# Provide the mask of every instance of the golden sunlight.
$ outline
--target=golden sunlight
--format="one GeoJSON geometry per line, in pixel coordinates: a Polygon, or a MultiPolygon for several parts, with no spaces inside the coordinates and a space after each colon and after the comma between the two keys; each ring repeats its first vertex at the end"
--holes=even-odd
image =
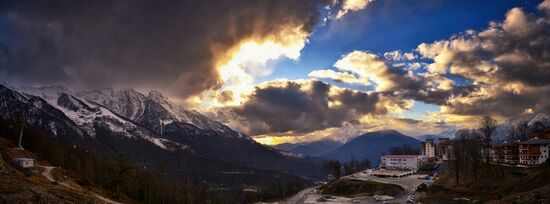
{"type": "Polygon", "coordinates": [[[307,33],[303,31],[301,26],[285,29],[275,35],[263,38],[251,38],[243,41],[221,57],[217,64],[217,69],[223,83],[222,89],[204,93],[200,98],[201,103],[200,107],[204,108],[239,105],[246,100],[246,96],[252,92],[254,88],[255,77],[269,76],[272,71],[272,67],[267,67],[266,63],[271,60],[275,60],[280,58],[285,57],[295,60],[299,58],[301,49],[305,46],[307,39],[307,33]],[[228,91],[231,100],[221,101],[215,96],[224,91],[228,91]]]}

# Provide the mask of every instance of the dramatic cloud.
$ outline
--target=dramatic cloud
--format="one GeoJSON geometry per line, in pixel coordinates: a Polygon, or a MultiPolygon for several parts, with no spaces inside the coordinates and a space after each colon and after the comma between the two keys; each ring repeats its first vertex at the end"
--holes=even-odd
{"type": "Polygon", "coordinates": [[[403,70],[390,68],[385,61],[375,54],[363,51],[354,51],[344,56],[333,65],[340,70],[351,72],[368,79],[376,84],[376,91],[392,91],[404,88],[411,89],[418,88],[420,83],[406,74],[403,70]]]}
{"type": "Polygon", "coordinates": [[[369,80],[368,78],[360,77],[354,75],[347,72],[339,72],[332,70],[329,69],[325,70],[315,70],[309,73],[307,77],[318,79],[330,79],[339,82],[353,84],[366,85],[364,86],[370,85],[369,80]]]}
{"type": "Polygon", "coordinates": [[[370,115],[362,118],[360,123],[345,123],[338,127],[331,127],[306,133],[294,133],[290,132],[282,133],[263,134],[254,136],[255,140],[261,143],[268,144],[277,144],[286,142],[295,143],[313,141],[323,139],[330,139],[343,142],[347,141],[366,132],[386,130],[391,129],[396,130],[404,134],[412,136],[416,136],[428,134],[437,134],[446,131],[452,130],[456,128],[455,126],[447,124],[443,122],[424,120],[419,120],[394,117],[386,115],[370,115]]]}
{"type": "Polygon", "coordinates": [[[408,103],[392,97],[388,97],[375,93],[370,93],[335,87],[319,81],[300,80],[296,81],[274,81],[265,83],[256,87],[254,91],[242,105],[221,109],[214,116],[228,123],[236,121],[240,124],[245,123],[245,125],[232,124],[236,127],[245,127],[240,130],[253,135],[271,133],[306,133],[333,127],[339,127],[346,123],[357,124],[364,115],[383,115],[389,112],[408,108],[408,103]]]}
{"type": "MultiPolygon", "coordinates": [[[[442,114],[452,114],[470,116],[488,114],[504,118],[517,116],[529,110],[533,112],[550,112],[550,19],[550,14],[547,5],[549,1],[544,1],[537,7],[546,13],[542,16],[527,14],[520,8],[514,8],[508,11],[503,22],[492,22],[488,28],[480,32],[469,31],[453,37],[448,40],[439,41],[429,44],[422,44],[418,46],[418,52],[425,58],[432,59],[433,63],[428,65],[429,75],[445,80],[446,73],[464,77],[472,83],[471,89],[466,93],[449,97],[442,110],[442,114]]],[[[451,90],[451,86],[446,89],[451,90]]]]}
{"type": "MultiPolygon", "coordinates": [[[[354,51],[345,55],[333,65],[342,72],[328,70],[318,70],[311,72],[309,76],[313,78],[328,78],[346,83],[355,84],[366,79],[374,85],[374,90],[368,93],[391,97],[396,100],[392,104],[398,101],[402,103],[396,107],[408,107],[403,103],[413,100],[440,106],[440,111],[427,113],[423,120],[413,120],[385,115],[363,117],[353,128],[371,129],[382,127],[399,129],[414,135],[419,125],[425,130],[444,130],[452,124],[463,126],[476,126],[476,117],[483,115],[490,115],[503,120],[525,114],[550,113],[550,40],[550,1],[544,1],[537,7],[543,11],[543,16],[527,14],[520,8],[514,8],[507,12],[505,20],[501,22],[491,22],[489,28],[480,32],[469,30],[451,37],[450,39],[420,44],[414,53],[404,53],[397,51],[384,53],[384,58],[380,58],[377,54],[365,51],[354,51]]],[[[381,104],[389,100],[380,100],[381,104]]],[[[388,111],[392,106],[386,105],[388,111]]],[[[399,112],[397,109],[389,112],[399,112]]]]}
{"type": "Polygon", "coordinates": [[[74,1],[66,0],[42,1],[14,1],[3,1],[0,5],[0,24],[2,31],[0,38],[0,80],[28,84],[48,84],[55,83],[74,84],[90,87],[106,86],[141,87],[159,89],[181,97],[185,97],[221,87],[226,81],[235,80],[227,73],[236,70],[229,67],[249,63],[245,60],[231,60],[239,50],[246,49],[249,53],[256,50],[253,46],[271,47],[273,51],[265,54],[265,60],[285,56],[291,58],[298,57],[300,49],[304,46],[305,38],[312,30],[318,19],[318,6],[324,3],[319,1],[296,1],[292,0],[270,1],[181,1],[177,0],[159,1],[140,0],[132,1],[74,1]]]}

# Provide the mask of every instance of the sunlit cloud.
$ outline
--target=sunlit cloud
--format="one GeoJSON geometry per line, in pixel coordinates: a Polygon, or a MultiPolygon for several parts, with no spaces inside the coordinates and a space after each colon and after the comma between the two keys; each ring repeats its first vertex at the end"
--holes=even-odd
{"type": "Polygon", "coordinates": [[[348,73],[349,72],[340,72],[328,69],[324,70],[315,70],[309,73],[307,77],[318,79],[330,79],[339,82],[362,85],[366,86],[370,85],[369,80],[368,78],[356,76],[356,75],[348,73]]]}
{"type": "Polygon", "coordinates": [[[409,61],[412,60],[416,59],[417,57],[414,53],[410,52],[408,52],[402,53],[402,52],[398,50],[394,50],[396,51],[387,52],[383,55],[386,60],[398,61],[409,60],[409,61]]]}
{"type": "Polygon", "coordinates": [[[370,3],[374,1],[375,0],[343,0],[342,6],[340,10],[338,12],[336,16],[336,19],[339,19],[343,17],[349,12],[353,12],[365,9],[370,3]]]}
{"type": "MultiPolygon", "coordinates": [[[[544,37],[550,22],[547,16],[537,16],[525,13],[522,9],[515,8],[507,12],[502,22],[491,22],[488,28],[480,31],[467,30],[452,36],[448,39],[427,43],[422,43],[412,52],[393,51],[380,54],[363,50],[356,50],[342,55],[331,68],[311,71],[307,76],[311,79],[293,80],[276,80],[254,85],[254,77],[262,73],[250,74],[246,67],[282,57],[297,59],[304,44],[290,43],[298,46],[293,49],[274,49],[276,54],[263,54],[242,52],[244,56],[253,56],[260,61],[252,63],[242,59],[240,46],[219,66],[231,73],[239,73],[235,81],[248,83],[234,83],[235,87],[247,87],[244,92],[236,88],[230,90],[230,75],[220,71],[222,78],[227,79],[217,101],[229,117],[217,117],[226,123],[252,135],[258,142],[269,144],[288,142],[292,143],[330,138],[338,140],[344,140],[368,131],[394,129],[409,135],[434,134],[461,127],[476,127],[480,115],[491,115],[501,121],[519,114],[531,114],[550,109],[549,83],[542,79],[548,75],[548,63],[544,58],[549,43],[544,37]],[[431,105],[430,110],[420,117],[416,113],[412,119],[407,117],[416,101],[431,105]],[[356,85],[367,86],[368,91],[360,91],[353,88],[341,88],[330,84],[335,82],[356,85]],[[297,55],[288,54],[290,50],[298,50],[297,55]],[[316,79],[331,79],[327,82],[320,82],[316,79]],[[282,97],[286,100],[275,100],[282,97]]],[[[291,42],[306,42],[307,35],[296,35],[298,40],[291,42]]],[[[539,9],[546,11],[545,2],[539,4],[539,9]]]]}
{"type": "Polygon", "coordinates": [[[307,42],[308,33],[303,31],[299,25],[298,27],[290,27],[268,37],[259,39],[253,38],[244,40],[221,57],[216,64],[218,73],[222,81],[222,85],[220,89],[208,90],[201,95],[190,99],[190,103],[196,103],[201,109],[208,109],[212,107],[232,106],[241,104],[254,89],[256,78],[270,75],[273,72],[271,67],[266,66],[267,62],[285,57],[296,61],[300,57],[300,52],[307,42]],[[223,98],[218,97],[223,94],[223,98]]]}

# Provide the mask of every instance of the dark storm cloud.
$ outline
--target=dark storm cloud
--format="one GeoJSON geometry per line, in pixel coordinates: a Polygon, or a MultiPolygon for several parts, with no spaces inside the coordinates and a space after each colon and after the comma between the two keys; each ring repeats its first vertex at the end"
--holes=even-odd
{"type": "MultiPolygon", "coordinates": [[[[258,86],[255,90],[241,106],[235,107],[228,107],[217,113],[217,118],[226,121],[235,121],[239,120],[247,124],[242,126],[249,129],[240,130],[252,135],[270,133],[279,133],[291,131],[294,133],[305,133],[330,127],[339,127],[346,123],[358,124],[361,116],[369,114],[383,115],[389,111],[380,103],[385,99],[376,93],[367,93],[334,87],[319,81],[277,81],[258,86]],[[230,118],[228,112],[235,113],[230,118]],[[232,119],[236,114],[238,117],[232,119]]],[[[240,125],[232,125],[236,128],[240,125]]]]}
{"type": "Polygon", "coordinates": [[[148,0],[108,0],[90,1],[56,0],[46,1],[15,0],[0,2],[0,45],[2,49],[0,79],[30,84],[71,83],[89,87],[106,86],[136,86],[161,89],[185,97],[220,85],[220,79],[214,67],[215,60],[222,54],[241,40],[252,37],[259,38],[268,36],[290,26],[302,26],[303,32],[311,32],[318,19],[318,7],[321,1],[278,0],[274,1],[260,0],[256,1],[234,0],[195,1],[175,0],[156,1],[148,0]]]}
{"type": "MultiPolygon", "coordinates": [[[[496,91],[492,96],[476,101],[472,104],[464,103],[453,103],[449,108],[448,113],[464,115],[498,115],[507,118],[517,117],[518,116],[525,113],[527,109],[531,109],[536,113],[550,113],[550,86],[535,88],[525,91],[520,94],[516,94],[511,92],[501,91],[496,91]]],[[[476,96],[465,96],[474,98],[476,96]]]]}

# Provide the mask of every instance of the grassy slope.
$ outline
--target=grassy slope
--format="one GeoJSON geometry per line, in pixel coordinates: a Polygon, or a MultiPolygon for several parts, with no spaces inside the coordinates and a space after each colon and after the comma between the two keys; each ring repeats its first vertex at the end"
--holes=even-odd
{"type": "Polygon", "coordinates": [[[452,175],[445,174],[432,185],[428,192],[427,196],[423,201],[426,203],[461,203],[453,199],[457,198],[469,198],[472,202],[476,201],[488,203],[550,203],[550,171],[550,166],[546,166],[528,169],[515,167],[498,167],[493,167],[490,174],[481,178],[476,182],[470,182],[467,184],[455,185],[452,175]]]}
{"type": "Polygon", "coordinates": [[[379,183],[370,181],[361,181],[345,179],[340,179],[324,185],[320,188],[322,193],[325,194],[339,196],[346,196],[350,197],[361,196],[386,195],[388,195],[396,197],[402,194],[404,189],[398,185],[388,184],[379,183]]]}

